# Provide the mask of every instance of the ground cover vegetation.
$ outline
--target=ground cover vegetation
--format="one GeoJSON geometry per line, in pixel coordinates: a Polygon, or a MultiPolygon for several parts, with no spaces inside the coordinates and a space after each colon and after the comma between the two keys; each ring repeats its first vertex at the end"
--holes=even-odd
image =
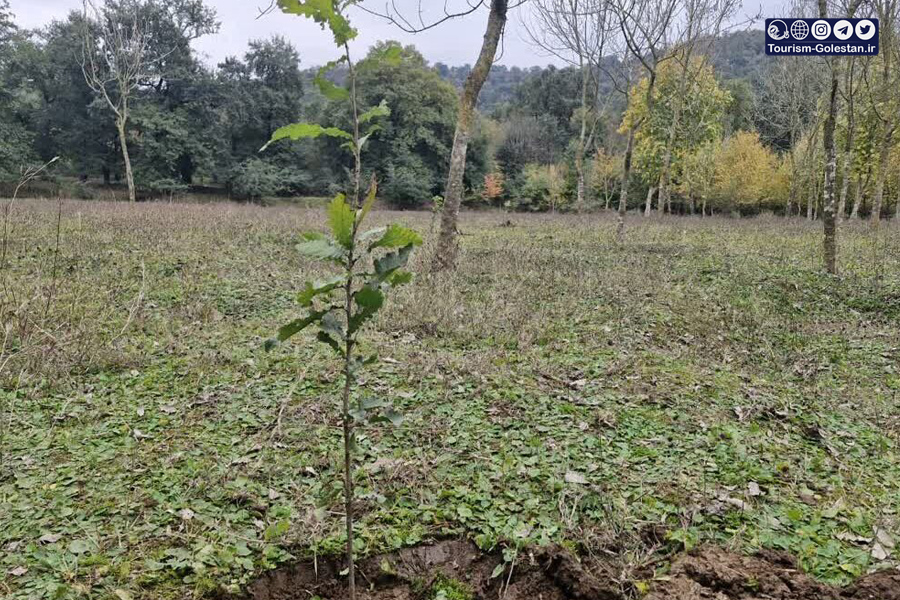
{"type": "MultiPolygon", "coordinates": [[[[843,583],[879,565],[890,566],[898,530],[897,402],[900,397],[900,238],[896,229],[848,226],[842,239],[843,279],[821,274],[820,228],[803,220],[652,217],[641,226],[642,241],[616,245],[614,219],[555,215],[512,216],[462,213],[462,251],[456,272],[426,273],[427,247],[410,267],[422,273],[414,285],[400,288],[374,321],[365,349],[383,359],[358,375],[362,392],[390,399],[406,419],[400,427],[360,427],[357,432],[357,552],[367,556],[446,536],[470,536],[482,549],[506,548],[510,557],[525,544],[556,541],[589,556],[616,550],[631,568],[616,574],[623,586],[652,584],[653,568],[628,585],[638,568],[666,553],[711,541],[734,548],[782,548],[797,556],[804,570],[825,582],[843,583]]],[[[25,201],[12,212],[10,248],[5,266],[0,522],[4,595],[11,597],[118,597],[176,598],[241,587],[265,570],[295,559],[341,553],[344,542],[340,397],[344,377],[329,348],[311,339],[265,353],[260,344],[298,313],[293,293],[307,281],[334,276],[330,267],[296,253],[299,232],[326,230],[321,210],[245,206],[25,201]]],[[[371,212],[373,226],[400,221],[427,233],[428,214],[371,212]]]]}

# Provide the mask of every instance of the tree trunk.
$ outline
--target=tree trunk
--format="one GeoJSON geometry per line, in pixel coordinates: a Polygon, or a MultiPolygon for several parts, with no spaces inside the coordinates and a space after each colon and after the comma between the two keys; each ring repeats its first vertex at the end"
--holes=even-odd
{"type": "Polygon", "coordinates": [[[871,221],[872,225],[876,227],[879,225],[883,206],[884,191],[887,175],[889,154],[891,149],[891,140],[893,132],[886,116],[882,123],[882,139],[880,144],[878,170],[873,198],[871,221]]]}
{"type": "Polygon", "coordinates": [[[825,174],[823,188],[824,254],[824,265],[827,272],[833,275],[837,273],[836,257],[837,251],[837,231],[835,185],[837,160],[836,152],[835,135],[838,101],[840,58],[834,56],[832,67],[831,87],[829,99],[829,109],[823,127],[823,140],[825,156],[825,174]]]}
{"type": "Polygon", "coordinates": [[[855,193],[854,198],[854,202],[851,213],[850,218],[853,219],[857,219],[859,215],[860,205],[861,207],[862,191],[863,186],[862,183],[862,178],[858,177],[856,181],[855,193]]]}
{"type": "Polygon", "coordinates": [[[842,168],[842,183],[838,211],[838,222],[842,222],[845,218],[846,212],[846,202],[848,197],[850,180],[849,181],[850,171],[850,167],[852,160],[852,148],[854,133],[851,125],[848,132],[848,136],[842,168]]]}
{"type": "Polygon", "coordinates": [[[625,224],[625,220],[627,208],[628,192],[632,163],[632,159],[635,136],[634,128],[629,130],[623,164],[623,172],[618,210],[616,237],[617,243],[621,244],[624,240],[625,224]]]}
{"type": "Polygon", "coordinates": [[[458,117],[450,161],[450,165],[442,215],[438,244],[433,261],[433,268],[437,270],[455,268],[458,252],[457,225],[459,212],[464,190],[463,180],[465,171],[467,149],[475,114],[475,108],[481,90],[490,72],[507,19],[508,0],[492,0],[482,48],[478,59],[467,79],[461,95],[458,117]]]}
{"type": "Polygon", "coordinates": [[[669,129],[669,133],[660,174],[659,184],[658,205],[658,212],[663,213],[667,205],[669,206],[669,212],[671,212],[670,201],[670,177],[672,157],[672,150],[675,140],[677,125],[680,117],[681,101],[680,97],[684,92],[683,84],[680,88],[681,92],[676,100],[676,105],[673,114],[673,119],[669,129]]]}
{"type": "Polygon", "coordinates": [[[124,161],[126,181],[128,187],[129,201],[133,203],[136,202],[136,194],[131,162],[126,139],[126,121],[124,117],[116,120],[116,125],[118,132],[120,145],[124,161]]]}
{"type": "Polygon", "coordinates": [[[585,70],[583,57],[579,54],[579,59],[581,63],[582,90],[581,93],[581,127],[578,146],[576,150],[575,163],[577,174],[577,187],[576,210],[579,214],[585,209],[585,184],[584,161],[586,150],[587,128],[587,118],[588,76],[585,70]]]}
{"type": "Polygon", "coordinates": [[[656,189],[653,185],[648,188],[648,191],[645,208],[645,216],[649,216],[651,212],[653,199],[656,189]]]}

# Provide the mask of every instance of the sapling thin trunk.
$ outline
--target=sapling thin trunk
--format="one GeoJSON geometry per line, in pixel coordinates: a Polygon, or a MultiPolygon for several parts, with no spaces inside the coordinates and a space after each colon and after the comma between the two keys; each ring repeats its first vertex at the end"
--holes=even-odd
{"type": "MultiPolygon", "coordinates": [[[[364,202],[360,205],[362,154],[366,141],[380,128],[374,124],[361,136],[361,128],[377,118],[390,116],[390,111],[384,101],[360,115],[355,66],[349,53],[349,43],[357,34],[342,13],[340,3],[325,4],[315,1],[277,0],[282,12],[306,16],[329,28],[338,47],[343,49],[342,58],[321,68],[315,80],[324,95],[333,100],[347,100],[350,106],[352,131],[306,123],[296,123],[279,128],[262,150],[282,139],[316,138],[323,135],[343,139],[355,159],[350,203],[343,194],[337,195],[329,206],[328,217],[332,237],[310,232],[298,247],[299,252],[309,257],[339,265],[341,273],[328,281],[307,283],[296,299],[307,313],[279,329],[277,336],[265,344],[269,349],[312,325],[318,326],[317,340],[330,348],[342,362],[344,378],[341,407],[343,438],[343,469],[348,587],[350,600],[356,599],[353,502],[354,430],[357,423],[388,422],[398,424],[400,417],[385,401],[359,400],[353,404],[353,388],[357,370],[369,362],[357,358],[358,333],[384,304],[386,290],[411,281],[411,274],[404,270],[413,248],[423,243],[417,233],[399,225],[391,225],[360,233],[360,226],[373,206],[378,186],[373,178],[364,202]],[[339,87],[325,78],[327,71],[341,63],[348,65],[349,88],[339,87]],[[343,297],[334,302],[331,296],[342,293],[343,297]]],[[[381,60],[397,62],[403,57],[388,53],[381,60]]]]}

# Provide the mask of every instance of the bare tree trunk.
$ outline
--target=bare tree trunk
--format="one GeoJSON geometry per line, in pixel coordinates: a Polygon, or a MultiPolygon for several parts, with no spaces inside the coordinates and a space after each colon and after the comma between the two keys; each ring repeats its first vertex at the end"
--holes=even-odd
{"type": "Polygon", "coordinates": [[[895,221],[900,222],[900,190],[897,191],[897,196],[895,202],[895,221]]]}
{"type": "Polygon", "coordinates": [[[848,138],[845,150],[844,159],[842,163],[842,183],[838,211],[838,221],[841,222],[845,219],[846,213],[846,204],[849,192],[850,178],[850,167],[852,159],[853,130],[851,125],[848,134],[848,138]]]}
{"type": "Polygon", "coordinates": [[[861,207],[862,191],[863,187],[862,182],[862,178],[858,177],[856,181],[854,201],[850,217],[852,219],[857,219],[859,215],[860,205],[861,207]]]}
{"type": "Polygon", "coordinates": [[[467,150],[478,97],[491,69],[507,19],[508,0],[492,0],[488,22],[482,48],[478,59],[466,81],[461,97],[457,123],[451,155],[449,172],[442,215],[438,244],[433,261],[433,267],[436,271],[455,267],[458,251],[457,226],[459,212],[464,190],[464,178],[467,150]]]}
{"type": "Polygon", "coordinates": [[[645,216],[649,216],[651,213],[654,194],[657,189],[653,186],[648,187],[648,191],[645,208],[645,216]]]}
{"type": "Polygon", "coordinates": [[[884,191],[887,177],[888,161],[891,148],[891,141],[893,130],[886,116],[882,123],[882,139],[880,143],[878,168],[873,199],[871,222],[873,226],[877,227],[880,222],[883,203],[884,191]]]}
{"type": "Polygon", "coordinates": [[[825,155],[825,175],[823,187],[824,239],[824,263],[826,271],[833,275],[837,273],[836,257],[837,251],[837,231],[835,185],[837,160],[836,152],[835,133],[837,115],[840,59],[835,56],[832,60],[832,68],[831,87],[829,101],[829,110],[823,126],[823,140],[825,155]]]}
{"type": "Polygon", "coordinates": [[[668,135],[659,181],[658,212],[663,213],[667,205],[669,205],[669,211],[671,214],[670,197],[670,177],[672,158],[672,146],[674,145],[683,99],[685,92],[688,64],[684,66],[679,85],[679,92],[675,100],[672,122],[670,123],[668,135]]]}
{"type": "Polygon", "coordinates": [[[627,211],[628,190],[630,183],[630,178],[632,167],[632,160],[635,137],[635,131],[632,127],[629,131],[623,163],[623,172],[618,210],[616,237],[617,243],[621,244],[624,240],[626,211],[627,211]]]}
{"type": "Polygon", "coordinates": [[[582,112],[581,117],[581,127],[578,146],[575,158],[575,164],[577,175],[577,188],[576,211],[580,213],[585,209],[585,184],[584,161],[586,150],[587,128],[587,118],[588,75],[586,71],[583,57],[579,55],[579,60],[581,64],[582,90],[581,103],[582,112]]]}
{"type": "Polygon", "coordinates": [[[126,126],[125,117],[115,119],[125,167],[125,173],[128,189],[129,201],[133,203],[136,202],[136,195],[135,186],[131,162],[126,139],[126,126]]]}

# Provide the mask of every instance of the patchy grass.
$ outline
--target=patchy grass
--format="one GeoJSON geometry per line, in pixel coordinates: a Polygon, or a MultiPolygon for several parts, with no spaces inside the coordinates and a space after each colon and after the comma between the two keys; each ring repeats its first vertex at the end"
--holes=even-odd
{"type": "MultiPolygon", "coordinates": [[[[842,235],[840,280],[819,274],[821,228],[798,220],[631,219],[628,245],[613,245],[614,222],[606,217],[495,215],[463,215],[463,264],[455,275],[424,275],[394,298],[368,338],[384,360],[364,373],[362,387],[391,399],[408,415],[404,426],[359,432],[359,551],[368,554],[408,546],[436,536],[468,534],[483,548],[558,541],[587,553],[617,552],[637,573],[659,554],[708,540],[745,549],[772,547],[794,552],[811,575],[840,584],[876,566],[889,548],[872,537],[900,538],[900,230],[886,225],[876,234],[853,224],[842,235]]],[[[15,207],[0,304],[3,323],[0,485],[0,595],[13,598],[186,598],[245,584],[263,570],[300,556],[340,551],[342,521],[337,366],[310,340],[263,354],[260,343],[293,313],[292,293],[321,268],[292,251],[300,231],[323,226],[320,212],[278,207],[25,201],[15,207]]],[[[375,220],[404,220],[427,234],[430,214],[382,213],[375,220]]]]}

